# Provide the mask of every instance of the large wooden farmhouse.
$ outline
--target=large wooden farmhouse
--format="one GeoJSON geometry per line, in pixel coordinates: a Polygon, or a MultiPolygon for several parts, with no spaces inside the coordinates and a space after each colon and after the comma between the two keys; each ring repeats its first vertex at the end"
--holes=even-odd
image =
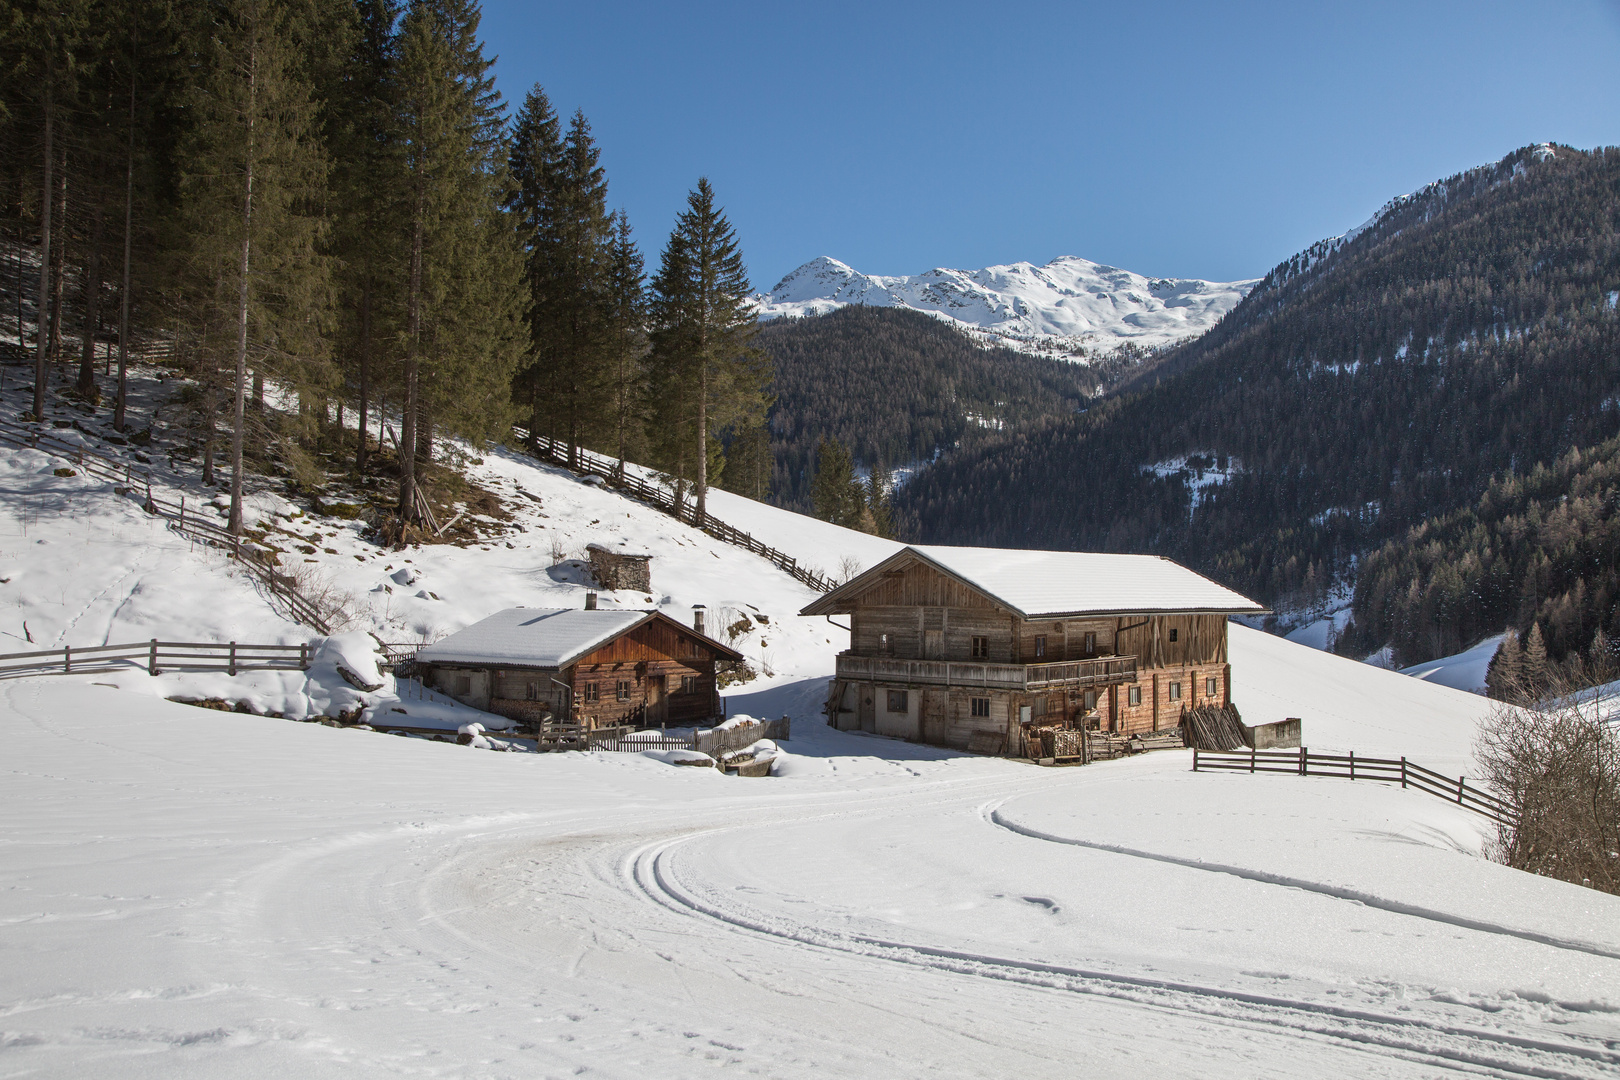
{"type": "Polygon", "coordinates": [[[741,660],[740,653],[656,611],[518,608],[504,610],[420,650],[415,660],[423,683],[468,705],[534,725],[544,721],[589,729],[611,725],[701,724],[721,716],[715,669],[718,662],[741,660]]]}
{"type": "Polygon", "coordinates": [[[1022,754],[1029,727],[1058,723],[1132,734],[1176,726],[1183,708],[1208,702],[1230,704],[1227,615],[1263,613],[1264,607],[1167,559],[1150,556],[911,545],[815,601],[801,615],[848,616],[851,646],[839,656],[828,704],[829,721],[841,729],[860,730],[941,745],[1022,754]]]}

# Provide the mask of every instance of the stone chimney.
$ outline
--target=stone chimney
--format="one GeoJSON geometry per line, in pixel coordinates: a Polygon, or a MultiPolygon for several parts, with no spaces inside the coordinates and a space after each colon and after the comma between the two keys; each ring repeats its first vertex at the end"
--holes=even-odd
{"type": "Polygon", "coordinates": [[[584,609],[588,611],[597,610],[598,594],[593,591],[588,591],[586,595],[584,609]]]}

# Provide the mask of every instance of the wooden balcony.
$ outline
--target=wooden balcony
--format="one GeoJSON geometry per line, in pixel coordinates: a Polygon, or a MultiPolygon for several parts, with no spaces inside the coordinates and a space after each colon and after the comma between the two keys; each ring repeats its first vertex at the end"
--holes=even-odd
{"type": "Polygon", "coordinates": [[[837,657],[836,678],[847,681],[970,687],[1025,692],[1053,689],[1087,689],[1136,682],[1137,658],[1133,656],[1113,656],[1094,659],[1025,665],[953,661],[937,661],[851,655],[846,653],[837,657]]]}

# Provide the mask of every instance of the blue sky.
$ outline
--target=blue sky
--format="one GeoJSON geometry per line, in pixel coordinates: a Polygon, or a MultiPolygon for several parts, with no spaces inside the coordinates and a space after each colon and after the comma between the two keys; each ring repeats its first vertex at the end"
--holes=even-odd
{"type": "Polygon", "coordinates": [[[1299,248],[1357,225],[1389,198],[1532,142],[1620,145],[1620,0],[1439,3],[958,3],[727,4],[485,0],[483,31],[501,89],[514,108],[537,81],[562,113],[583,109],[601,146],[613,206],[626,208],[652,267],[688,189],[707,174],[736,226],[755,286],[765,288],[815,255],[833,255],[868,273],[897,274],[1077,255],[1152,275],[1227,280],[1260,275],[1299,248]]]}

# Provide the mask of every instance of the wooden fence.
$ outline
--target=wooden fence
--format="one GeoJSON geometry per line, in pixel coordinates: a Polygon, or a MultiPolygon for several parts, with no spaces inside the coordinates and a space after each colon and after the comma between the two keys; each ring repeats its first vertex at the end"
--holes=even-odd
{"type": "Polygon", "coordinates": [[[278,644],[169,642],[153,639],[145,642],[86,647],[71,647],[33,652],[0,655],[0,678],[126,670],[132,665],[145,668],[152,676],[169,669],[190,670],[223,670],[232,675],[248,670],[308,670],[313,648],[309,643],[289,645],[278,644]]]}
{"type": "Polygon", "coordinates": [[[644,730],[638,733],[633,727],[624,725],[601,728],[581,733],[578,744],[565,748],[617,752],[632,752],[678,749],[694,750],[718,758],[724,754],[745,749],[764,739],[788,741],[790,734],[790,719],[785,716],[781,719],[728,728],[700,730],[689,736],[654,735],[644,730]]]}
{"type": "Polygon", "coordinates": [[[514,433],[539,456],[578,473],[597,476],[614,487],[722,541],[745,549],[761,556],[806,585],[821,592],[831,591],[836,584],[819,573],[800,567],[796,559],[768,545],[706,513],[700,517],[694,501],[678,498],[673,491],[620,468],[618,462],[579,447],[570,448],[567,442],[517,428],[514,433]]]}
{"type": "Polygon", "coordinates": [[[85,473],[121,486],[126,494],[136,494],[136,487],[144,487],[143,508],[150,514],[166,519],[174,530],[191,539],[228,550],[236,560],[276,598],[280,600],[294,621],[327,635],[332,628],[315,603],[299,591],[293,578],[276,570],[276,552],[233,534],[203,513],[199,505],[188,507],[183,496],[178,504],[153,496],[149,472],[136,473],[128,462],[120,462],[44,432],[0,418],[0,444],[33,449],[69,460],[85,473]]]}
{"type": "Polygon", "coordinates": [[[1469,788],[1466,777],[1448,777],[1407,760],[1360,757],[1351,752],[1346,755],[1311,754],[1304,746],[1297,750],[1218,752],[1193,749],[1193,771],[1234,771],[1254,773],[1278,773],[1399,783],[1403,788],[1412,788],[1441,798],[1484,816],[1504,826],[1515,827],[1520,816],[1516,807],[1482,789],[1477,781],[1469,788]]]}

